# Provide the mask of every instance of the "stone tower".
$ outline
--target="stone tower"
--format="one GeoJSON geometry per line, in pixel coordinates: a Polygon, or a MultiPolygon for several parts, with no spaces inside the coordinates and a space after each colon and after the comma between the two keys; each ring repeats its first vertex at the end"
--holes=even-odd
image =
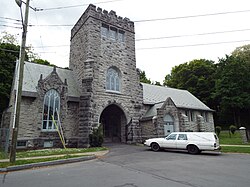
{"type": "Polygon", "coordinates": [[[83,146],[88,144],[88,136],[92,128],[96,127],[101,124],[103,127],[105,141],[110,142],[125,142],[130,143],[140,141],[141,135],[141,130],[139,122],[141,115],[143,97],[142,86],[139,81],[139,74],[136,68],[135,51],[135,44],[134,23],[127,18],[123,18],[116,15],[116,12],[103,10],[93,5],[89,5],[86,10],[75,25],[71,31],[70,64],[70,68],[75,72],[74,76],[78,81],[81,91],[79,110],[79,135],[81,139],[78,146],[83,146]]]}

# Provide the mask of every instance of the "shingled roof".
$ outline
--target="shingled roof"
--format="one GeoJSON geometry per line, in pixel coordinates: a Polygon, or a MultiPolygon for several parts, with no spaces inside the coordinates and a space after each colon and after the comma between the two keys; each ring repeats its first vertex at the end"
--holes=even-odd
{"type": "Polygon", "coordinates": [[[144,104],[150,105],[154,105],[157,104],[158,108],[162,105],[160,103],[164,104],[162,103],[169,97],[172,99],[177,108],[181,108],[192,109],[209,111],[213,111],[196,97],[186,90],[176,89],[168,87],[153,85],[149,84],[141,83],[143,87],[143,100],[144,104]]]}
{"type": "MultiPolygon", "coordinates": [[[[24,66],[24,70],[23,89],[22,87],[23,92],[27,94],[32,93],[37,93],[37,87],[40,76],[42,73],[43,79],[47,77],[50,73],[52,73],[54,67],[50,66],[33,63],[29,62],[25,62],[24,66]]],[[[72,97],[79,97],[80,95],[79,89],[76,80],[75,80],[73,75],[73,71],[71,70],[60,68],[56,68],[56,71],[61,80],[64,82],[65,79],[67,79],[68,89],[68,95],[72,97]]],[[[15,82],[15,90],[16,88],[16,80],[15,82]]],[[[17,80],[17,79],[18,78],[14,79],[17,80]]]]}

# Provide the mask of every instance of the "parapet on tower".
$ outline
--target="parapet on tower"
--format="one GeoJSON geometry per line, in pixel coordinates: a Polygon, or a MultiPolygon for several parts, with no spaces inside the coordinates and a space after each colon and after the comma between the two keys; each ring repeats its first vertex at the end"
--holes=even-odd
{"type": "Polygon", "coordinates": [[[121,17],[122,16],[117,16],[115,11],[111,10],[109,13],[107,10],[103,10],[100,7],[96,8],[96,6],[92,4],[90,4],[84,13],[76,23],[71,31],[71,39],[73,38],[78,31],[90,16],[91,17],[101,20],[106,23],[112,25],[118,26],[118,27],[123,29],[134,33],[134,22],[130,21],[130,19],[121,17]]]}

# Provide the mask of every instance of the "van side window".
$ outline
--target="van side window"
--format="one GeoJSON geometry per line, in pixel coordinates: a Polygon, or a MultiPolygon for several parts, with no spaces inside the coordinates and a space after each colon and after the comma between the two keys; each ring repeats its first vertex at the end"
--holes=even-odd
{"type": "Polygon", "coordinates": [[[171,134],[165,139],[170,140],[176,140],[176,134],[171,134]]]}
{"type": "Polygon", "coordinates": [[[179,140],[187,140],[187,135],[185,134],[179,134],[178,139],[179,140]]]}

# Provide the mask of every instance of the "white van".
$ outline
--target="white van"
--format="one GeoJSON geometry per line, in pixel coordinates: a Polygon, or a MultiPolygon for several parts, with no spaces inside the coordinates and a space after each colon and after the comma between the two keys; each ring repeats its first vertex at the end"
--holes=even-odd
{"type": "Polygon", "coordinates": [[[220,150],[219,139],[217,136],[214,132],[174,132],[163,138],[155,138],[147,139],[144,143],[145,146],[149,146],[154,151],[158,151],[161,149],[178,149],[187,150],[189,153],[194,154],[200,153],[202,151],[207,151],[205,150],[211,151],[220,150]]]}

